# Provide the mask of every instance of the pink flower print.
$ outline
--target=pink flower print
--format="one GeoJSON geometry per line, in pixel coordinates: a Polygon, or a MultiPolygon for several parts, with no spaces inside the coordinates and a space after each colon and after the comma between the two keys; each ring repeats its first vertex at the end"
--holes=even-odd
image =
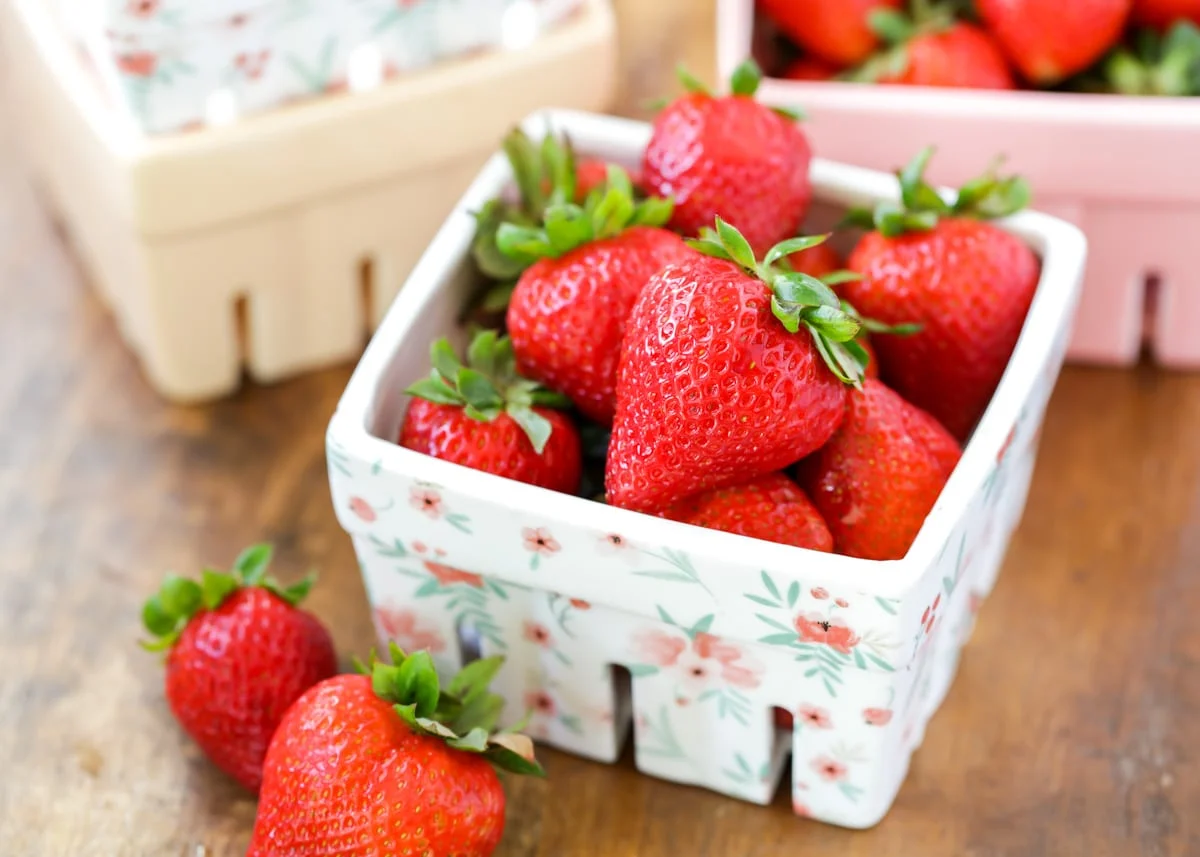
{"type": "Polygon", "coordinates": [[[1017,429],[1015,424],[1009,431],[1006,437],[997,453],[995,461],[998,466],[1002,462],[1012,445],[1016,435],[1017,429]]]}
{"type": "Polygon", "coordinates": [[[415,612],[406,608],[382,606],[374,610],[374,619],[380,635],[394,641],[406,652],[426,650],[433,654],[444,651],[446,647],[445,641],[437,631],[432,629],[423,629],[418,626],[418,618],[415,612]]]}
{"type": "Polygon", "coordinates": [[[257,52],[239,53],[235,58],[234,63],[238,70],[242,72],[248,80],[257,80],[262,76],[271,57],[271,53],[268,49],[257,52]]]}
{"type": "Polygon", "coordinates": [[[828,756],[821,756],[811,761],[811,768],[818,773],[824,780],[831,782],[837,782],[845,779],[848,773],[847,767],[840,762],[828,756]]]}
{"type": "Polygon", "coordinates": [[[599,538],[597,548],[599,553],[607,555],[613,555],[628,552],[631,548],[630,542],[622,535],[615,533],[606,533],[599,538]]]}
{"type": "Polygon", "coordinates": [[[245,13],[238,13],[230,17],[227,24],[232,28],[236,29],[244,26],[249,20],[250,16],[245,13]]]}
{"type": "Polygon", "coordinates": [[[968,594],[968,608],[971,614],[977,614],[981,607],[984,599],[981,595],[973,591],[968,594]]]}
{"type": "Polygon", "coordinates": [[[483,588],[483,580],[480,575],[464,571],[442,564],[431,561],[425,561],[424,566],[438,581],[443,586],[449,586],[458,583],[462,583],[475,588],[483,588]]]}
{"type": "Polygon", "coordinates": [[[706,633],[697,633],[692,640],[692,649],[701,658],[715,660],[720,666],[720,677],[727,683],[739,688],[748,689],[757,688],[761,682],[762,667],[745,656],[741,648],[733,644],[706,633]]]}
{"type": "Polygon", "coordinates": [[[811,811],[805,803],[793,797],[792,807],[795,815],[806,818],[811,817],[811,811]]]}
{"type": "Polygon", "coordinates": [[[133,77],[146,78],[153,77],[157,68],[158,58],[156,54],[148,52],[133,52],[117,56],[117,67],[122,73],[133,77]]]}
{"type": "Polygon", "coordinates": [[[814,599],[821,600],[826,600],[829,596],[828,591],[822,587],[815,587],[810,590],[810,594],[814,599]]]}
{"type": "Polygon", "coordinates": [[[892,720],[893,714],[892,710],[884,708],[877,708],[873,707],[864,709],[862,713],[865,723],[872,726],[885,726],[892,720]]]}
{"type": "Polygon", "coordinates": [[[557,713],[557,706],[553,698],[547,692],[540,690],[528,692],[525,696],[525,700],[526,708],[538,715],[548,717],[554,717],[557,713]]]}
{"type": "Polygon", "coordinates": [[[642,659],[647,663],[660,668],[668,668],[674,666],[678,661],[679,657],[687,647],[687,643],[680,638],[659,630],[648,630],[638,635],[635,639],[635,648],[642,659]]]}
{"type": "Polygon", "coordinates": [[[587,610],[591,609],[591,604],[583,599],[573,598],[569,600],[570,605],[578,610],[587,610]]]}
{"type": "Polygon", "coordinates": [[[442,499],[439,493],[432,489],[421,487],[414,487],[410,493],[410,505],[414,508],[435,520],[441,517],[443,513],[442,499]]]}
{"type": "Polygon", "coordinates": [[[551,555],[561,550],[561,546],[552,536],[546,528],[528,528],[523,528],[522,535],[525,549],[537,554],[551,555]]]}
{"type": "Polygon", "coordinates": [[[524,639],[543,647],[551,647],[553,644],[553,639],[548,629],[543,625],[539,623],[531,621],[525,621],[523,625],[523,635],[524,639]]]}
{"type": "Polygon", "coordinates": [[[840,617],[825,618],[818,614],[801,614],[794,619],[794,626],[801,641],[824,644],[843,654],[850,654],[851,650],[860,642],[860,637],[850,629],[840,617]]]}
{"type": "Polygon", "coordinates": [[[835,598],[834,602],[837,606],[844,609],[849,607],[849,604],[847,600],[843,598],[835,598]]]}
{"type": "Polygon", "coordinates": [[[161,0],[128,0],[126,7],[126,14],[136,17],[144,19],[152,17],[157,13],[161,4],[161,0]]]}
{"type": "Polygon", "coordinates": [[[419,541],[414,541],[412,545],[414,552],[419,553],[427,553],[428,548],[423,542],[419,541]]]}
{"type": "Polygon", "coordinates": [[[350,497],[348,505],[351,511],[364,522],[371,523],[377,519],[377,514],[373,507],[364,499],[358,496],[350,497]]]}
{"type": "Polygon", "coordinates": [[[935,599],[931,606],[926,608],[923,613],[921,619],[921,624],[924,629],[924,633],[927,635],[931,633],[936,622],[937,617],[936,614],[937,609],[940,604],[940,594],[935,597],[935,599]]]}
{"type": "Polygon", "coordinates": [[[831,729],[833,725],[828,710],[817,706],[803,704],[798,707],[796,714],[796,718],[801,724],[821,729],[831,729]]]}
{"type": "Polygon", "coordinates": [[[749,689],[758,687],[761,682],[762,666],[747,657],[740,647],[706,633],[697,633],[691,641],[655,628],[644,632],[635,637],[635,649],[645,662],[663,669],[673,668],[682,674],[683,681],[693,690],[697,690],[715,680],[740,688],[749,689]]]}

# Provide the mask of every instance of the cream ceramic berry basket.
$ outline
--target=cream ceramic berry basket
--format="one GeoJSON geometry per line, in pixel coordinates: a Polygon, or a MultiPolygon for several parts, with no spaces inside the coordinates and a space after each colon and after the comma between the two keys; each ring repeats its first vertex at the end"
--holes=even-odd
{"type": "MultiPolygon", "coordinates": [[[[1027,92],[998,92],[779,80],[767,78],[758,91],[760,101],[802,107],[810,120],[805,124],[818,154],[886,170],[894,170],[931,141],[943,144],[931,169],[931,179],[957,186],[975,174],[998,152],[1007,155],[1006,170],[1027,176],[1035,190],[1034,205],[1080,226],[1087,233],[1092,252],[1069,354],[1072,360],[1119,365],[1136,362],[1146,338],[1157,362],[1173,368],[1200,369],[1200,275],[1193,238],[1200,230],[1200,185],[1195,160],[1200,147],[1200,98],[1160,98],[1027,92]],[[1147,284],[1158,281],[1156,301],[1147,284]]],[[[754,21],[754,0],[718,0],[718,63],[723,79],[751,53],[754,21]]]]}
{"type": "MultiPolygon", "coordinates": [[[[498,685],[510,700],[511,719],[532,708],[531,732],[551,745],[601,761],[615,761],[632,721],[638,769],[657,777],[702,786],[758,804],[771,800],[789,752],[794,757],[792,792],[797,813],[848,827],[869,827],[887,813],[932,714],[947,691],[979,600],[988,593],[1022,511],[1046,403],[1061,366],[1085,256],[1085,240],[1074,227],[1039,213],[1025,213],[1002,224],[1027,240],[1043,259],[1042,280],[1011,364],[959,465],[905,560],[874,562],[812,552],[670,522],[521,484],[414,453],[393,444],[406,406],[405,385],[426,373],[429,341],[441,333],[452,333],[475,276],[468,255],[476,210],[511,181],[507,162],[498,155],[489,162],[421,259],[355,372],[328,430],[329,471],[338,518],[354,540],[381,639],[432,651],[444,669],[455,669],[469,648],[508,656],[498,685]],[[774,706],[796,712],[794,733],[778,733],[771,723],[774,706]]],[[[548,111],[525,122],[528,133],[566,132],[581,151],[633,165],[649,137],[646,125],[581,113],[548,111]]],[[[842,207],[894,197],[892,176],[818,159],[811,172],[826,222],[842,207]]]]}

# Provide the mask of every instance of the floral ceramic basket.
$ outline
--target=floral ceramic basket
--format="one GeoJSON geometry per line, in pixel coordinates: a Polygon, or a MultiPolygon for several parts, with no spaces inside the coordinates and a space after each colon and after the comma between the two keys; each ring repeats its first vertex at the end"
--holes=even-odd
{"type": "MultiPolygon", "coordinates": [[[[354,540],[381,640],[393,639],[406,648],[429,648],[442,668],[453,669],[475,649],[508,657],[497,685],[510,701],[510,720],[532,708],[531,733],[552,746],[609,763],[616,759],[632,722],[638,769],[660,778],[699,785],[758,804],[771,801],[788,754],[793,756],[792,794],[796,813],[850,827],[872,826],[887,813],[932,713],[945,695],[978,604],[991,588],[1026,497],[1044,410],[1062,362],[1085,256],[1085,240],[1074,227],[1038,213],[1024,213],[1001,224],[1028,241],[1044,261],[1041,282],[1008,371],[954,473],[908,555],[902,561],[874,562],[818,553],[680,524],[521,484],[417,454],[393,444],[406,407],[406,384],[426,373],[429,341],[446,332],[463,336],[456,323],[476,276],[469,258],[475,211],[510,183],[508,163],[499,154],[488,164],[433,242],[399,295],[350,382],[327,433],[329,470],[338,518],[354,540]],[[796,712],[790,735],[773,727],[774,706],[796,712]]],[[[579,113],[547,111],[525,122],[528,133],[566,132],[581,151],[629,164],[637,161],[650,133],[644,124],[579,113]]],[[[816,159],[811,173],[821,217],[831,220],[841,208],[893,197],[895,179],[884,174],[816,159]]]]}

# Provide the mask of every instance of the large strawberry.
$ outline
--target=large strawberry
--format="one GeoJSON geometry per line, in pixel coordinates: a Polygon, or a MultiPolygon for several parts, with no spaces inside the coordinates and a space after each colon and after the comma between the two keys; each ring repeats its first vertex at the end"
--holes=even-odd
{"type": "Polygon", "coordinates": [[[486,688],[503,661],[497,657],[471,662],[443,689],[427,652],[407,655],[392,645],[392,666],[373,661],[368,675],[344,675],[322,682],[299,699],[281,722],[265,762],[263,787],[248,857],[384,857],[488,857],[496,848],[504,829],[504,793],[492,765],[518,773],[541,775],[528,737],[493,731],[504,701],[486,688]]]}
{"type": "Polygon", "coordinates": [[[676,234],[657,227],[671,217],[670,201],[654,198],[636,204],[628,176],[620,167],[611,167],[603,192],[593,192],[583,207],[570,203],[553,205],[547,210],[543,229],[502,224],[497,236],[500,248],[518,260],[536,260],[521,275],[508,303],[507,326],[520,373],[568,396],[585,416],[606,425],[612,421],[617,367],[626,319],[645,282],[669,262],[680,260],[693,253],[676,234]]]}
{"type": "Polygon", "coordinates": [[[812,149],[791,115],[783,115],[754,100],[762,72],[749,60],[733,72],[730,96],[716,97],[683,71],[680,76],[689,92],[672,102],[657,116],[643,160],[643,182],[649,192],[676,201],[671,225],[690,236],[711,225],[717,215],[740,230],[757,254],[797,232],[807,212],[812,193],[808,173],[812,149]]]}
{"type": "Polygon", "coordinates": [[[851,391],[846,419],[832,439],[798,468],[802,484],[829,526],[837,552],[866,559],[887,560],[903,558],[962,454],[957,442],[933,417],[912,405],[877,380],[867,380],[861,391],[851,391]]]}
{"type": "Polygon", "coordinates": [[[838,298],[821,280],[775,267],[777,261],[825,238],[796,238],[772,248],[760,264],[741,233],[718,218],[716,231],[691,244],[702,253],[664,269],[646,284],[629,318],[618,377],[617,406],[606,469],[606,494],[610,504],[642,511],[660,511],[689,495],[746,481],[779,470],[821,446],[833,434],[845,414],[846,383],[859,383],[866,357],[853,339],[862,325],[842,309],[838,298]]]}
{"type": "Polygon", "coordinates": [[[933,149],[924,150],[899,175],[903,203],[883,203],[872,212],[855,212],[854,219],[873,228],[861,240],[850,257],[848,266],[862,277],[841,287],[844,297],[865,315],[889,324],[917,322],[920,331],[903,337],[882,331],[871,340],[880,357],[884,380],[911,402],[932,414],[960,440],[965,439],[986,407],[1006,367],[1021,330],[1039,279],[1039,262],[1024,241],[984,220],[1011,214],[1027,204],[1029,189],[1021,178],[999,179],[993,171],[967,184],[957,194],[953,203],[946,202],[921,177],[933,149]]]}
{"type": "Polygon", "coordinates": [[[1200,26],[1200,0],[1133,0],[1132,17],[1135,22],[1165,31],[1178,21],[1185,20],[1200,26]]]}
{"type": "Polygon", "coordinates": [[[745,483],[694,495],[668,508],[662,516],[672,520],[758,539],[825,552],[832,551],[833,539],[825,522],[813,504],[796,483],[781,473],[771,473],[745,483]]]}
{"type": "Polygon", "coordinates": [[[266,574],[272,548],[259,544],[240,554],[230,574],[205,568],[200,582],[168,575],[159,592],[145,603],[141,619],[155,641],[143,645],[151,651],[167,650],[165,688],[168,705],[183,728],[214,763],[248,789],[258,791],[262,777],[262,765],[271,737],[288,707],[309,687],[337,672],[336,655],[328,632],[313,615],[296,607],[311,587],[311,579],[285,589],[266,574]]]}
{"type": "Polygon", "coordinates": [[[841,66],[854,65],[865,59],[879,42],[869,23],[873,13],[881,9],[899,9],[903,0],[758,0],[758,7],[769,16],[784,34],[811,53],[827,61],[841,66]]]}
{"type": "Polygon", "coordinates": [[[1037,85],[1050,85],[1086,68],[1098,59],[1120,39],[1131,9],[1131,0],[977,0],[977,9],[986,26],[999,42],[1010,60],[1027,80],[1037,85]]]}
{"type": "Polygon", "coordinates": [[[432,373],[405,390],[412,396],[399,436],[400,445],[418,452],[511,479],[569,493],[578,489],[581,471],[580,437],[572,421],[558,409],[570,404],[564,397],[516,374],[511,342],[490,330],[476,334],[468,350],[468,365],[463,365],[446,339],[437,340],[431,348],[432,373]]]}

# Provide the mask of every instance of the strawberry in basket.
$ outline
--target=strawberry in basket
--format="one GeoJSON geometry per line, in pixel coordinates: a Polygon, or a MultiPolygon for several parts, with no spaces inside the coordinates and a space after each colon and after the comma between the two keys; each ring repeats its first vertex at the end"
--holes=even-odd
{"type": "Polygon", "coordinates": [[[1133,0],[1132,17],[1135,22],[1161,30],[1166,30],[1178,21],[1188,21],[1200,26],[1200,0],[1133,0]]]}
{"type": "Polygon", "coordinates": [[[964,441],[985,409],[1005,369],[1017,341],[1038,282],[1041,266],[1023,240],[989,223],[988,219],[1009,215],[1026,206],[1030,189],[1021,178],[999,178],[993,170],[963,186],[949,203],[922,178],[933,149],[926,149],[898,174],[903,202],[881,204],[872,211],[853,211],[850,220],[870,228],[850,256],[849,267],[862,277],[841,287],[843,295],[863,314],[887,324],[918,323],[920,330],[905,337],[882,331],[871,340],[881,359],[884,380],[910,402],[933,415],[957,438],[964,441]]]}
{"type": "Polygon", "coordinates": [[[1013,64],[1029,82],[1040,85],[1050,85],[1085,69],[1107,52],[1120,38],[1131,9],[1131,0],[977,0],[976,4],[980,17],[1004,49],[1013,64]]]}
{"type": "Polygon", "coordinates": [[[758,7],[772,19],[782,32],[810,53],[830,63],[843,67],[859,63],[872,53],[878,43],[878,35],[871,25],[872,17],[882,9],[899,9],[903,0],[758,0],[758,7]]]}

